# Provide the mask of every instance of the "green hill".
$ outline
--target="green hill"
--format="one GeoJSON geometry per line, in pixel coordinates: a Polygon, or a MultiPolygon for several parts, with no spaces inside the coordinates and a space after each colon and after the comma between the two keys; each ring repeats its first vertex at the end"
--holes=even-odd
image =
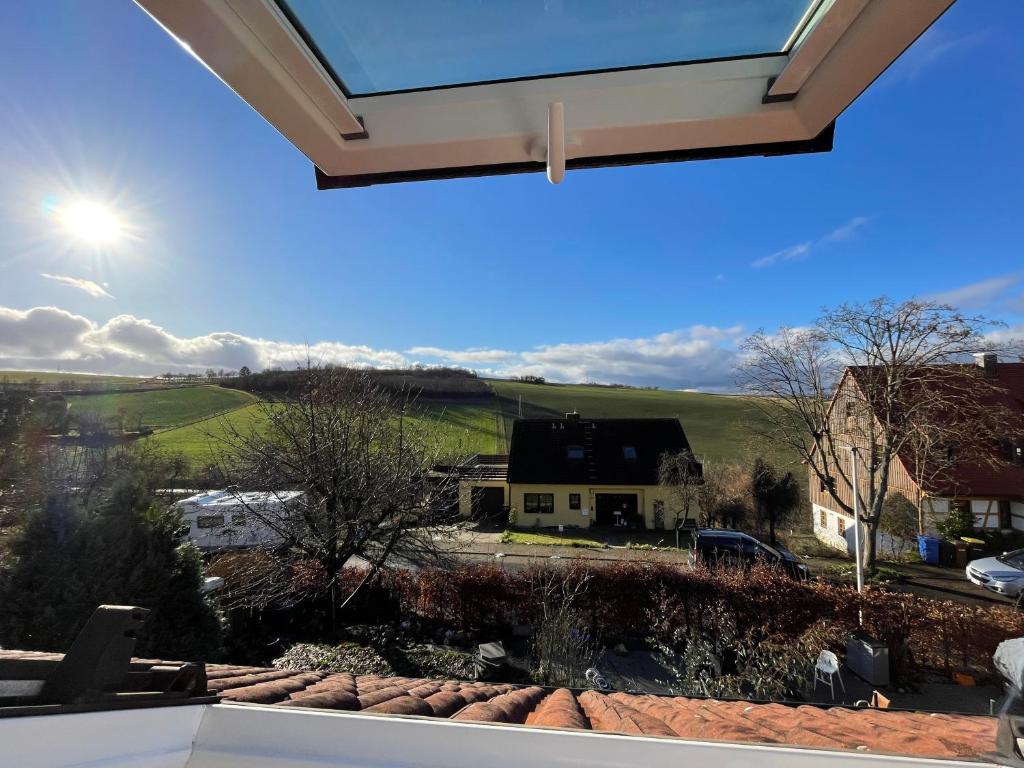
{"type": "MultiPolygon", "coordinates": [[[[709,460],[738,460],[762,451],[781,463],[792,464],[792,457],[753,448],[751,426],[759,424],[761,416],[748,397],[582,385],[531,384],[493,379],[485,383],[494,393],[494,397],[437,397],[421,399],[416,420],[439,430],[439,438],[445,450],[457,454],[506,452],[512,425],[521,408],[524,417],[558,417],[575,410],[585,417],[671,417],[680,419],[696,455],[709,460]]],[[[76,395],[68,398],[72,412],[94,412],[113,422],[122,416],[128,430],[140,423],[158,430],[149,440],[163,449],[182,454],[197,466],[211,461],[211,449],[227,423],[242,429],[259,428],[261,413],[253,405],[259,398],[245,391],[209,385],[145,391],[76,395]]]]}
{"type": "Polygon", "coordinates": [[[37,382],[41,384],[58,384],[66,382],[76,385],[107,385],[112,384],[136,386],[146,384],[151,384],[153,380],[134,377],[99,374],[94,374],[59,372],[21,371],[0,371],[0,382],[21,383],[37,382]]]}
{"type": "MultiPolygon", "coordinates": [[[[439,450],[452,454],[493,453],[498,451],[496,413],[493,398],[474,398],[463,401],[431,402],[420,407],[418,414],[411,419],[419,424],[439,431],[439,450]]],[[[263,411],[250,402],[243,407],[177,428],[160,431],[149,439],[151,443],[169,452],[180,453],[196,466],[211,462],[216,451],[221,447],[220,438],[231,428],[243,433],[253,429],[259,430],[265,419],[263,411]]]]}
{"type": "Polygon", "coordinates": [[[114,422],[123,415],[125,428],[131,429],[140,423],[144,426],[159,430],[178,427],[245,406],[256,401],[256,397],[248,393],[209,385],[171,388],[138,392],[126,392],[77,395],[68,398],[71,413],[95,413],[108,422],[114,422]]]}
{"type": "MultiPolygon", "coordinates": [[[[490,384],[496,393],[507,433],[511,435],[511,424],[519,412],[519,397],[522,401],[522,416],[529,418],[559,417],[574,410],[586,418],[645,417],[677,417],[683,426],[694,453],[700,457],[712,460],[734,460],[751,455],[757,450],[751,445],[752,433],[749,427],[761,423],[761,416],[748,397],[740,396],[584,385],[532,384],[491,379],[490,384]]],[[[774,455],[776,460],[791,464],[792,456],[774,455]]]]}

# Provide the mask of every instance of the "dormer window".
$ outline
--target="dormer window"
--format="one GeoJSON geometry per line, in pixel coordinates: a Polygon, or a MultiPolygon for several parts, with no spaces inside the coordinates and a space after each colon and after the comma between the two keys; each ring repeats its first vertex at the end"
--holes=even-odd
{"type": "Polygon", "coordinates": [[[584,458],[584,449],[582,446],[574,445],[567,446],[567,459],[575,461],[582,461],[584,458]]]}
{"type": "Polygon", "coordinates": [[[635,446],[623,446],[623,456],[624,460],[629,461],[633,461],[637,460],[637,452],[635,446]]]}

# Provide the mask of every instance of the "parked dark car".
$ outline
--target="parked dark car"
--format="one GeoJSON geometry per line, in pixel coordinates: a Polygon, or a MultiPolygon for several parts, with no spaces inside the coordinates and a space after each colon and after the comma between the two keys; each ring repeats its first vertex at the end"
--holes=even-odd
{"type": "Polygon", "coordinates": [[[783,547],[772,547],[743,532],[723,529],[697,529],[693,534],[693,547],[691,553],[691,565],[700,562],[711,565],[724,565],[747,568],[758,562],[780,567],[791,577],[798,580],[807,580],[810,576],[810,572],[806,565],[800,563],[797,557],[783,547]]]}

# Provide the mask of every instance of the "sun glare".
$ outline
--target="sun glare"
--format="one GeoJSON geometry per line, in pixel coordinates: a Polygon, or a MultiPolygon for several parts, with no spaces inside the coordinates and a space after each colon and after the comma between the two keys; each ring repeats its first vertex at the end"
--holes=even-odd
{"type": "Polygon", "coordinates": [[[102,204],[90,201],[80,201],[68,205],[58,212],[59,218],[69,233],[81,240],[95,244],[111,243],[122,237],[123,229],[121,222],[114,211],[102,204]]]}

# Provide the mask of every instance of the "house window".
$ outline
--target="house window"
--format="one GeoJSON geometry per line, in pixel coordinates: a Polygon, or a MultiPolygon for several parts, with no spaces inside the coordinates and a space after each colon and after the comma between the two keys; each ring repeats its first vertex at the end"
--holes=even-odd
{"type": "Polygon", "coordinates": [[[845,537],[846,530],[846,526],[845,521],[841,515],[837,515],[836,519],[837,523],[837,533],[841,536],[845,537]]]}
{"type": "Polygon", "coordinates": [[[220,527],[224,525],[225,519],[223,515],[201,515],[196,517],[196,524],[199,529],[206,529],[220,527]]]}
{"type": "Polygon", "coordinates": [[[570,510],[581,510],[581,494],[577,493],[569,493],[569,506],[570,510]]]}
{"type": "Polygon", "coordinates": [[[246,524],[247,520],[245,513],[235,513],[231,515],[230,524],[234,526],[241,526],[246,524]]]}
{"type": "Polygon", "coordinates": [[[584,460],[584,449],[582,446],[574,445],[567,446],[567,458],[570,460],[584,460]]]}
{"type": "Polygon", "coordinates": [[[531,514],[549,514],[554,512],[553,494],[547,493],[526,493],[524,496],[524,512],[531,514]]]}
{"type": "Polygon", "coordinates": [[[845,402],[845,414],[847,419],[851,418],[856,416],[856,404],[853,402],[845,402]]]}
{"type": "Polygon", "coordinates": [[[635,446],[623,446],[623,458],[628,461],[635,461],[637,458],[637,452],[635,446]]]}
{"type": "Polygon", "coordinates": [[[1024,443],[1009,441],[1005,441],[1006,458],[1012,463],[1019,465],[1024,464],[1024,443]]]}
{"type": "Polygon", "coordinates": [[[819,513],[819,517],[820,527],[824,529],[827,528],[827,511],[824,509],[820,509],[819,513]]]}

